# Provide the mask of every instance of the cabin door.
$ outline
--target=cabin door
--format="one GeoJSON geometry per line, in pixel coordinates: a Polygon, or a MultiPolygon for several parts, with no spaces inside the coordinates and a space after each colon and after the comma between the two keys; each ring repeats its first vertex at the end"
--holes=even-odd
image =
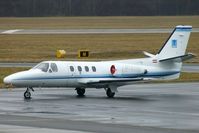
{"type": "Polygon", "coordinates": [[[68,87],[73,86],[77,84],[77,75],[78,77],[77,73],[77,69],[76,65],[72,64],[68,64],[68,75],[67,73],[68,77],[67,82],[67,86],[70,86],[68,87]]]}

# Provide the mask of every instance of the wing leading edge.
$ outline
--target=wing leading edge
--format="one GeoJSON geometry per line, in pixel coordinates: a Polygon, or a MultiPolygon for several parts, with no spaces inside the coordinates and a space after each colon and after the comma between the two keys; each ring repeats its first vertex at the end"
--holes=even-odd
{"type": "Polygon", "coordinates": [[[119,84],[123,84],[128,82],[132,82],[141,81],[144,79],[142,78],[127,78],[119,79],[111,78],[109,79],[102,79],[88,80],[90,79],[86,80],[86,79],[79,80],[79,83],[89,85],[104,84],[113,84],[114,83],[119,84]]]}

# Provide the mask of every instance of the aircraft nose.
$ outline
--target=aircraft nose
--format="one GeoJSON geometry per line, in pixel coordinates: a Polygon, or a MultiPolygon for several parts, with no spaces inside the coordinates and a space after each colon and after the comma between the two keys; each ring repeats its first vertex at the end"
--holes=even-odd
{"type": "Polygon", "coordinates": [[[12,74],[8,76],[3,79],[4,84],[8,87],[12,87],[20,85],[20,81],[18,79],[24,78],[23,77],[26,72],[24,70],[23,72],[19,72],[12,74]]]}
{"type": "Polygon", "coordinates": [[[3,80],[4,84],[11,84],[12,80],[13,79],[9,76],[5,77],[3,80]]]}

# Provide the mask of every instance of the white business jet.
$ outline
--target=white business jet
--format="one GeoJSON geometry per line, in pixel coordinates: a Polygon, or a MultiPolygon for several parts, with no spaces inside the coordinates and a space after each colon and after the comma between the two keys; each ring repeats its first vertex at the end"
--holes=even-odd
{"type": "Polygon", "coordinates": [[[156,55],[145,52],[143,53],[147,56],[146,58],[134,59],[120,60],[112,61],[90,62],[68,61],[45,61],[40,63],[34,67],[27,71],[15,73],[11,75],[4,78],[4,83],[16,87],[28,87],[24,94],[24,98],[29,99],[31,98],[31,93],[34,87],[72,87],[76,88],[77,94],[80,96],[84,96],[86,88],[104,88],[108,97],[113,98],[118,87],[135,83],[136,82],[148,80],[168,80],[175,79],[179,78],[183,61],[193,58],[195,55],[189,53],[185,54],[192,26],[176,26],[176,27],[168,39],[156,55]]]}

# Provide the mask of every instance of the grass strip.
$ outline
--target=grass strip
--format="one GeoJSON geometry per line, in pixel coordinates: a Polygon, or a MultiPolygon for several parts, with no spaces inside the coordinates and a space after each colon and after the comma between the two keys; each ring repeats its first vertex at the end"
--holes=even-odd
{"type": "MultiPolygon", "coordinates": [[[[74,60],[78,59],[77,54],[78,50],[83,50],[85,49],[90,51],[90,57],[87,59],[107,59],[105,60],[133,58],[144,57],[141,51],[146,51],[151,53],[156,54],[162,46],[170,34],[92,34],[94,35],[88,34],[90,35],[0,35],[0,62],[39,62],[45,60],[60,60],[55,57],[56,50],[62,49],[66,51],[66,58],[61,60],[74,59],[74,60]]],[[[192,33],[190,39],[187,51],[195,54],[199,53],[199,33],[192,33]]],[[[189,61],[193,63],[199,63],[199,58],[195,58],[189,61]]]]}

